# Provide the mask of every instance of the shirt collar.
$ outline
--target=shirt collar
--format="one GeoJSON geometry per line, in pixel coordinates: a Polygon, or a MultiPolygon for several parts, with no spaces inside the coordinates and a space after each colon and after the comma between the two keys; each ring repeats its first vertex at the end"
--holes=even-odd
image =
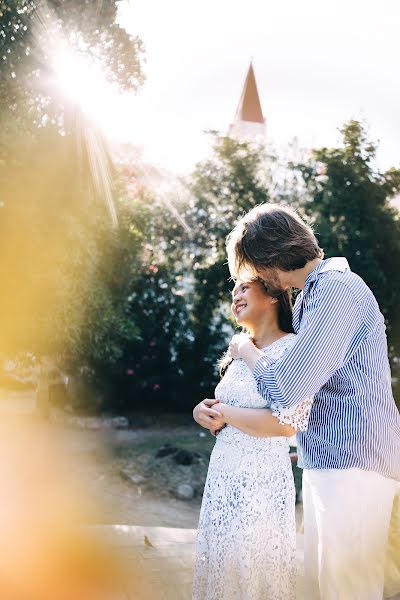
{"type": "Polygon", "coordinates": [[[344,257],[333,257],[326,260],[321,261],[314,270],[310,272],[306,279],[304,287],[303,292],[309,287],[309,285],[315,281],[321,273],[333,270],[343,272],[350,269],[347,259],[344,257]]]}

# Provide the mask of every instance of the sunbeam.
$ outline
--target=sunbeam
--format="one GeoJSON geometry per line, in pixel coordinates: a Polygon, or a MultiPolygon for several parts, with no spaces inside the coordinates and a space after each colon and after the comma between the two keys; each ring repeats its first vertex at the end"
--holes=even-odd
{"type": "Polygon", "coordinates": [[[64,107],[64,126],[71,124],[77,138],[79,156],[86,154],[90,168],[90,175],[94,190],[98,196],[103,198],[109,212],[113,225],[117,225],[117,216],[112,193],[112,180],[110,172],[110,158],[105,138],[102,132],[107,129],[107,120],[114,112],[116,93],[112,82],[107,79],[104,66],[80,34],[74,31],[66,31],[59,26],[56,13],[45,2],[38,4],[34,17],[32,37],[35,44],[34,52],[42,64],[46,64],[46,69],[41,75],[42,90],[55,101],[59,101],[64,107]],[[68,121],[69,114],[73,114],[73,123],[68,121]]]}

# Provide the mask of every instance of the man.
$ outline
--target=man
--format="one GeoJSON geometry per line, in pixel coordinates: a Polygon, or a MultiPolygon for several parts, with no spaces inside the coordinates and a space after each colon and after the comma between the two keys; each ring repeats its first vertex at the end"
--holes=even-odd
{"type": "MultiPolygon", "coordinates": [[[[393,399],[384,320],[373,294],[360,277],[352,273],[345,258],[323,259],[323,253],[310,227],[292,210],[274,205],[261,205],[241,219],[226,241],[231,277],[245,279],[259,277],[274,292],[292,287],[301,289],[294,306],[293,326],[298,338],[292,348],[275,363],[255,347],[247,336],[234,336],[229,349],[233,358],[242,358],[253,372],[260,393],[282,423],[289,423],[295,407],[307,398],[315,396],[306,432],[298,432],[299,465],[304,469],[303,483],[306,595],[307,600],[381,600],[383,593],[383,570],[390,516],[395,492],[400,478],[400,416],[393,399]]],[[[218,407],[208,400],[195,407],[194,417],[203,426],[213,430],[212,420],[218,407]]]]}

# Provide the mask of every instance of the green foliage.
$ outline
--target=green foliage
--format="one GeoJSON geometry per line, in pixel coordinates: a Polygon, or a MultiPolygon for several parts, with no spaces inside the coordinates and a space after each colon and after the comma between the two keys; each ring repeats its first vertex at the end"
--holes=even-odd
{"type": "Polygon", "coordinates": [[[264,155],[260,148],[227,138],[216,137],[212,158],[198,165],[186,186],[175,182],[170,191],[160,194],[147,191],[140,200],[147,210],[146,230],[145,261],[136,283],[135,290],[130,296],[131,316],[142,315],[139,322],[140,336],[126,346],[123,360],[119,365],[114,378],[119,391],[112,396],[125,400],[125,408],[160,405],[167,410],[172,407],[186,409],[211,393],[218,379],[216,365],[218,357],[225,349],[233,328],[228,320],[231,286],[225,255],[225,237],[241,214],[256,204],[267,200],[268,193],[265,181],[264,155]]]}
{"type": "Polygon", "coordinates": [[[139,335],[124,346],[124,356],[114,370],[110,395],[110,400],[114,408],[119,405],[127,410],[160,404],[170,409],[172,403],[174,407],[188,407],[187,398],[184,393],[192,334],[190,320],[190,296],[187,287],[188,266],[186,262],[185,247],[188,240],[188,234],[176,215],[184,210],[185,200],[175,200],[175,206],[172,212],[168,198],[159,198],[148,191],[139,195],[133,203],[137,210],[141,209],[142,217],[136,222],[143,232],[144,250],[143,263],[137,271],[133,289],[128,298],[129,316],[139,326],[139,335]]]}
{"type": "Polygon", "coordinates": [[[78,166],[74,140],[69,137],[61,138],[56,131],[46,130],[15,160],[15,169],[8,169],[9,180],[2,190],[3,205],[1,209],[0,232],[2,259],[0,265],[2,281],[6,282],[0,301],[0,317],[2,334],[2,348],[3,352],[30,351],[38,355],[49,355],[57,358],[63,365],[68,367],[99,366],[116,360],[122,353],[121,344],[137,332],[131,319],[127,319],[127,299],[132,287],[141,244],[141,235],[130,226],[136,219],[135,213],[120,201],[118,205],[119,223],[117,228],[112,227],[109,215],[102,198],[93,194],[89,174],[77,176],[78,166]]]}
{"type": "Polygon", "coordinates": [[[300,167],[308,188],[308,194],[303,203],[304,208],[314,221],[315,230],[327,257],[338,255],[346,256],[352,269],[361,276],[372,289],[387,320],[390,334],[396,335],[393,327],[395,323],[400,295],[400,279],[398,275],[400,260],[400,220],[398,212],[390,206],[389,200],[400,191],[400,170],[392,168],[382,174],[374,165],[376,146],[369,141],[367,133],[362,124],[356,121],[350,121],[342,127],[343,144],[335,148],[323,148],[314,151],[311,162],[300,167]]]}
{"type": "Polygon", "coordinates": [[[231,283],[225,257],[225,238],[242,214],[260,202],[289,202],[300,209],[306,218],[314,222],[317,234],[327,256],[346,255],[353,269],[365,279],[377,297],[388,321],[391,342],[396,338],[396,308],[400,293],[396,267],[399,262],[399,218],[387,201],[399,188],[399,172],[393,169],[381,174],[374,167],[374,149],[360,124],[353,122],[344,127],[344,144],[337,148],[316,150],[308,161],[300,165],[280,166],[261,148],[224,137],[216,137],[212,157],[197,166],[189,182],[190,194],[173,203],[189,229],[184,228],[175,214],[153,199],[147,198],[149,214],[146,267],[142,272],[139,285],[132,297],[131,309],[133,314],[138,311],[144,318],[140,321],[141,337],[128,347],[127,368],[135,373],[130,378],[131,405],[142,406],[142,402],[186,409],[204,397],[211,396],[218,379],[215,365],[234,329],[229,313],[231,283]],[[281,169],[278,178],[275,169],[281,169]]]}
{"type": "Polygon", "coordinates": [[[193,174],[190,187],[193,195],[193,201],[189,212],[186,218],[191,227],[196,228],[196,253],[203,262],[208,259],[213,262],[217,254],[225,255],[225,238],[234,223],[242,213],[247,212],[251,207],[268,200],[267,184],[264,177],[266,154],[262,146],[254,146],[246,142],[241,142],[229,137],[216,136],[211,158],[198,165],[193,174]]]}
{"type": "Polygon", "coordinates": [[[138,37],[129,36],[124,29],[116,24],[117,4],[115,0],[94,1],[90,0],[16,0],[12,2],[0,0],[0,92],[2,100],[0,115],[1,134],[0,139],[0,159],[2,154],[2,139],[6,135],[9,142],[16,132],[22,133],[21,128],[27,133],[34,124],[40,127],[51,125],[64,130],[71,126],[64,119],[68,103],[54,88],[55,69],[54,58],[58,51],[65,49],[72,51],[77,58],[82,57],[89,64],[97,65],[115,88],[123,91],[137,89],[143,81],[142,64],[143,44],[138,37]]]}
{"type": "Polygon", "coordinates": [[[116,89],[137,89],[143,78],[141,66],[142,44],[115,24],[116,1],[51,0],[46,4],[32,0],[0,1],[0,91],[3,101],[0,114],[0,275],[3,286],[0,302],[1,353],[9,354],[23,351],[51,357],[71,373],[83,375],[97,387],[110,409],[180,408],[185,410],[212,393],[218,378],[215,365],[235,327],[229,315],[231,286],[225,253],[225,238],[240,217],[257,204],[270,201],[294,204],[312,221],[327,256],[344,255],[373,290],[387,319],[391,343],[400,340],[397,307],[400,294],[400,218],[387,201],[400,191],[400,171],[393,168],[382,174],[375,166],[375,149],[362,125],[354,120],[344,126],[342,146],[315,150],[310,159],[295,165],[283,165],[261,147],[216,135],[212,157],[196,166],[183,194],[181,190],[155,194],[149,189],[139,191],[134,199],[127,199],[123,183],[115,172],[100,137],[94,132],[89,138],[77,135],[77,110],[52,88],[52,55],[59,42],[70,44],[75,52],[101,64],[116,89]],[[114,205],[119,224],[113,226],[109,207],[114,205]],[[101,186],[94,171],[102,172],[101,186]]]}
{"type": "Polygon", "coordinates": [[[142,45],[140,39],[131,37],[115,23],[117,3],[109,0],[98,2],[65,0],[42,2],[19,0],[12,2],[0,2],[0,89],[2,100],[0,115],[0,238],[1,250],[0,273],[3,286],[0,302],[1,352],[9,354],[29,351],[39,357],[46,355],[64,368],[94,380],[106,379],[108,370],[122,357],[125,345],[139,335],[136,321],[129,313],[129,298],[140,266],[145,227],[140,221],[144,216],[141,207],[132,207],[124,197],[125,191],[114,170],[101,137],[77,110],[52,86],[53,52],[63,44],[102,66],[113,85],[121,90],[136,89],[143,79],[141,64],[142,45]],[[113,205],[118,217],[118,226],[112,225],[109,210],[113,205]]]}
{"type": "Polygon", "coordinates": [[[192,381],[197,381],[197,394],[201,396],[212,394],[217,378],[216,361],[226,348],[227,341],[234,330],[228,320],[231,288],[225,250],[225,238],[242,214],[258,204],[269,201],[271,183],[266,176],[266,153],[262,147],[243,142],[227,137],[216,136],[212,157],[196,167],[191,182],[192,201],[186,217],[192,231],[193,296],[192,323],[194,340],[192,350],[192,360],[189,366],[192,381]]]}

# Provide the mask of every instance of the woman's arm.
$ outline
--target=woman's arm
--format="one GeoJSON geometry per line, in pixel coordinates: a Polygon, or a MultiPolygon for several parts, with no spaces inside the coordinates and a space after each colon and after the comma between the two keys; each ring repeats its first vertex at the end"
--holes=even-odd
{"type": "Polygon", "coordinates": [[[221,418],[225,423],[237,428],[247,434],[258,437],[270,437],[281,436],[290,437],[296,433],[296,429],[286,424],[280,424],[277,418],[273,416],[271,410],[264,408],[257,409],[255,408],[245,408],[228,405],[220,402],[212,407],[221,414],[221,418]]]}

